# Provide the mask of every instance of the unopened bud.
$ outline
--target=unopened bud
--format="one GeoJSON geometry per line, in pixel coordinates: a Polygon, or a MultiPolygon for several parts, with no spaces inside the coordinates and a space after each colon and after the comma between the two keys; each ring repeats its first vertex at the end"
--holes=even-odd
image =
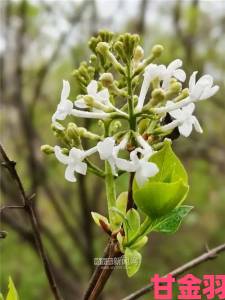
{"type": "Polygon", "coordinates": [[[94,100],[91,96],[85,95],[83,99],[84,99],[85,102],[88,106],[93,107],[94,101],[94,100]]]}
{"type": "Polygon", "coordinates": [[[154,47],[153,45],[152,52],[153,56],[155,57],[159,57],[162,53],[164,49],[165,48],[161,45],[155,45],[154,47]]]}
{"type": "Polygon", "coordinates": [[[170,88],[169,88],[172,93],[179,93],[182,89],[182,84],[179,82],[175,82],[174,84],[173,82],[170,86],[170,88]]]}
{"type": "Polygon", "coordinates": [[[138,62],[143,59],[144,55],[144,51],[142,47],[141,46],[137,46],[134,51],[134,55],[133,57],[135,62],[138,62]]]}
{"type": "Polygon", "coordinates": [[[165,98],[165,93],[163,89],[159,88],[155,89],[154,89],[151,95],[153,99],[154,104],[156,104],[164,100],[165,98]]]}
{"type": "Polygon", "coordinates": [[[59,134],[59,135],[64,133],[65,128],[59,123],[52,123],[51,125],[51,129],[58,134],[59,134]]]}
{"type": "Polygon", "coordinates": [[[96,48],[96,51],[102,54],[103,55],[104,55],[108,52],[110,47],[108,43],[104,42],[99,42],[96,48]]]}
{"type": "Polygon", "coordinates": [[[77,126],[76,124],[71,122],[71,123],[68,124],[66,131],[67,136],[72,139],[77,138],[78,135],[77,126]]]}
{"type": "Polygon", "coordinates": [[[42,145],[41,147],[41,151],[46,154],[49,155],[49,154],[53,154],[54,152],[54,148],[52,146],[45,144],[47,145],[42,145]]]}
{"type": "Polygon", "coordinates": [[[186,88],[181,91],[183,92],[181,92],[183,97],[185,98],[189,96],[189,92],[188,88],[186,88]]]}
{"type": "Polygon", "coordinates": [[[108,87],[112,85],[114,80],[112,73],[104,73],[100,76],[100,80],[102,84],[104,87],[108,87]]]}

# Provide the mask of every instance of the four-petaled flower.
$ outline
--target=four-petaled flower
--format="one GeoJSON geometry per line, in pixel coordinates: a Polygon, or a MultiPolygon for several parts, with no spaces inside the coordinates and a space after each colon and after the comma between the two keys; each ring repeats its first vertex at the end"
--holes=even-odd
{"type": "Polygon", "coordinates": [[[55,145],[54,149],[55,155],[56,157],[59,161],[67,166],[65,173],[65,177],[68,181],[72,182],[76,182],[76,178],[74,172],[84,175],[86,175],[87,169],[87,165],[83,160],[85,157],[85,151],[76,148],[72,148],[70,151],[68,156],[62,153],[62,151],[60,147],[55,145]]]}
{"type": "MultiPolygon", "coordinates": [[[[92,97],[95,101],[105,105],[108,106],[110,106],[109,95],[108,89],[106,88],[98,92],[98,84],[96,80],[93,80],[88,84],[87,89],[87,95],[92,97]]],[[[77,100],[73,103],[79,108],[86,108],[90,107],[88,106],[83,98],[81,98],[77,100]]],[[[99,111],[98,109],[92,108],[93,111],[99,111]]]]}
{"type": "Polygon", "coordinates": [[[70,115],[73,109],[73,103],[68,99],[70,92],[70,85],[68,81],[64,80],[63,81],[63,90],[62,88],[60,103],[58,104],[56,112],[53,114],[52,118],[52,122],[54,123],[58,120],[63,120],[68,116],[66,115],[70,115]]]}
{"type": "Polygon", "coordinates": [[[122,170],[124,170],[128,172],[135,172],[135,176],[138,186],[142,186],[148,179],[149,178],[155,176],[158,172],[159,170],[156,164],[153,163],[148,161],[151,156],[153,152],[152,148],[143,140],[141,136],[140,135],[137,139],[143,148],[138,147],[130,153],[130,161],[123,159],[117,159],[117,166],[122,170]],[[139,154],[141,154],[143,158],[139,158],[139,154]]]}
{"type": "Polygon", "coordinates": [[[103,140],[105,141],[98,142],[97,147],[99,153],[100,159],[108,161],[111,167],[113,175],[117,175],[117,162],[119,158],[117,156],[119,151],[123,149],[126,146],[127,140],[125,137],[120,143],[121,144],[116,145],[115,139],[112,137],[108,137],[103,140]]]}
{"type": "Polygon", "coordinates": [[[165,73],[164,71],[164,75],[162,87],[164,89],[168,89],[170,81],[171,78],[174,77],[178,80],[182,82],[184,82],[186,78],[186,74],[185,74],[184,70],[180,69],[183,63],[182,62],[180,59],[177,59],[173,61],[167,66],[165,73]]]}
{"type": "MultiPolygon", "coordinates": [[[[194,103],[190,103],[190,104],[180,109],[177,109],[170,112],[168,113],[177,121],[178,127],[178,129],[181,135],[187,137],[191,134],[193,126],[197,132],[202,133],[203,131],[196,117],[192,115],[194,111],[195,107],[194,103]]],[[[168,105],[170,105],[170,103],[172,102],[168,101],[168,105]]]]}
{"type": "Polygon", "coordinates": [[[191,76],[189,82],[189,89],[190,99],[192,99],[192,101],[203,100],[207,99],[207,98],[211,97],[219,90],[219,86],[217,85],[213,86],[213,77],[210,75],[205,75],[198,79],[196,83],[196,79],[197,71],[195,71],[191,76]]]}

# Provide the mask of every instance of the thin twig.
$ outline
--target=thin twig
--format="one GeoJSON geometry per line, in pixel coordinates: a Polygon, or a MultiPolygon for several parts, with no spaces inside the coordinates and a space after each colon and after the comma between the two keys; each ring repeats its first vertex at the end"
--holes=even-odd
{"type": "MultiPolygon", "coordinates": [[[[218,253],[225,251],[225,244],[222,244],[210,250],[194,259],[179,267],[165,275],[164,276],[165,278],[168,274],[172,274],[175,278],[181,275],[187,271],[211,259],[216,258],[218,253]]],[[[153,288],[155,286],[151,283],[124,298],[121,300],[133,300],[137,299],[151,291],[153,288]]]]}
{"type": "Polygon", "coordinates": [[[27,197],[23,186],[15,167],[16,163],[15,162],[10,160],[7,155],[2,146],[0,144],[0,151],[4,161],[4,165],[8,170],[11,176],[15,182],[18,187],[21,194],[22,200],[22,202],[24,206],[24,208],[28,215],[32,228],[36,245],[37,248],[41,258],[48,281],[52,292],[54,296],[55,300],[60,300],[64,299],[61,296],[56,284],[54,276],[51,269],[49,261],[42,242],[39,226],[37,220],[36,214],[31,200],[34,196],[33,194],[31,197],[27,197]]]}

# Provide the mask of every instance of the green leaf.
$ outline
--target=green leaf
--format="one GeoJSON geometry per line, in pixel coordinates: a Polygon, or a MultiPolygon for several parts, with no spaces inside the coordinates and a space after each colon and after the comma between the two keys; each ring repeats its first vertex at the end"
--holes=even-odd
{"type": "Polygon", "coordinates": [[[122,213],[126,213],[126,210],[128,198],[128,192],[122,192],[118,197],[116,200],[116,205],[117,209],[119,209],[122,213]]]}
{"type": "Polygon", "coordinates": [[[128,277],[132,277],[139,269],[141,264],[142,257],[140,253],[136,250],[128,248],[126,248],[125,251],[125,264],[128,277]]]}
{"type": "Polygon", "coordinates": [[[134,200],[140,210],[141,209],[148,216],[153,219],[161,217],[169,213],[173,209],[184,201],[187,195],[190,186],[186,185],[181,179],[173,183],[159,182],[148,182],[144,184],[144,186],[136,191],[133,196],[134,200]]]}
{"type": "Polygon", "coordinates": [[[130,249],[132,249],[139,250],[144,247],[144,246],[148,241],[148,237],[146,236],[144,236],[142,237],[135,242],[135,243],[128,247],[130,247],[130,249]]]}
{"type": "Polygon", "coordinates": [[[107,225],[110,227],[110,225],[107,218],[104,216],[100,214],[95,212],[91,212],[92,217],[95,223],[100,227],[101,227],[101,225],[99,221],[100,220],[101,220],[107,225]]]}
{"type": "Polygon", "coordinates": [[[159,171],[155,176],[150,178],[151,182],[155,181],[166,182],[173,182],[182,179],[184,183],[188,184],[188,176],[186,171],[184,167],[179,159],[173,151],[171,147],[171,143],[169,141],[165,141],[162,149],[151,156],[150,161],[154,163],[158,166],[159,170],[159,171]]]}
{"type": "Polygon", "coordinates": [[[8,292],[6,299],[7,300],[19,300],[19,297],[14,284],[11,278],[12,277],[9,277],[8,286],[9,291],[8,292]]]}
{"type": "Polygon", "coordinates": [[[176,208],[166,215],[161,218],[155,220],[153,225],[152,226],[152,230],[155,231],[167,233],[173,233],[177,231],[184,217],[191,211],[193,207],[191,206],[181,206],[177,208],[176,208]]]}
{"type": "Polygon", "coordinates": [[[127,213],[126,217],[128,226],[127,230],[128,232],[128,240],[130,239],[136,234],[140,227],[140,216],[136,209],[132,208],[127,212],[127,213]]]}
{"type": "Polygon", "coordinates": [[[124,217],[126,213],[126,210],[128,198],[128,192],[122,192],[118,197],[116,200],[116,207],[117,212],[119,212],[122,214],[117,213],[114,217],[114,224],[116,229],[120,227],[124,217]]]}

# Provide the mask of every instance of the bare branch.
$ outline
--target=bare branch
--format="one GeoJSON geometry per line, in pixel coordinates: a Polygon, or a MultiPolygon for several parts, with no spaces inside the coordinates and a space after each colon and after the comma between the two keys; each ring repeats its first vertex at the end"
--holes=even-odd
{"type": "Polygon", "coordinates": [[[15,167],[16,163],[12,161],[9,159],[1,145],[0,146],[0,151],[3,158],[5,167],[7,167],[8,170],[11,176],[14,180],[18,187],[22,197],[22,201],[24,205],[24,208],[28,215],[32,228],[36,245],[37,248],[41,258],[46,275],[47,276],[50,287],[55,299],[58,300],[62,300],[62,298],[56,284],[54,276],[52,272],[48,258],[44,248],[37,219],[35,211],[32,204],[31,198],[33,198],[33,196],[29,197],[27,197],[23,186],[15,167]]]}
{"type": "MultiPolygon", "coordinates": [[[[165,278],[168,274],[172,274],[175,278],[181,275],[187,271],[211,259],[216,258],[218,253],[225,251],[225,244],[222,244],[210,250],[196,258],[192,260],[172,271],[165,275],[164,276],[165,278]]],[[[154,285],[151,283],[126,297],[121,300],[132,300],[137,299],[146,294],[152,290],[154,285]]]]}

